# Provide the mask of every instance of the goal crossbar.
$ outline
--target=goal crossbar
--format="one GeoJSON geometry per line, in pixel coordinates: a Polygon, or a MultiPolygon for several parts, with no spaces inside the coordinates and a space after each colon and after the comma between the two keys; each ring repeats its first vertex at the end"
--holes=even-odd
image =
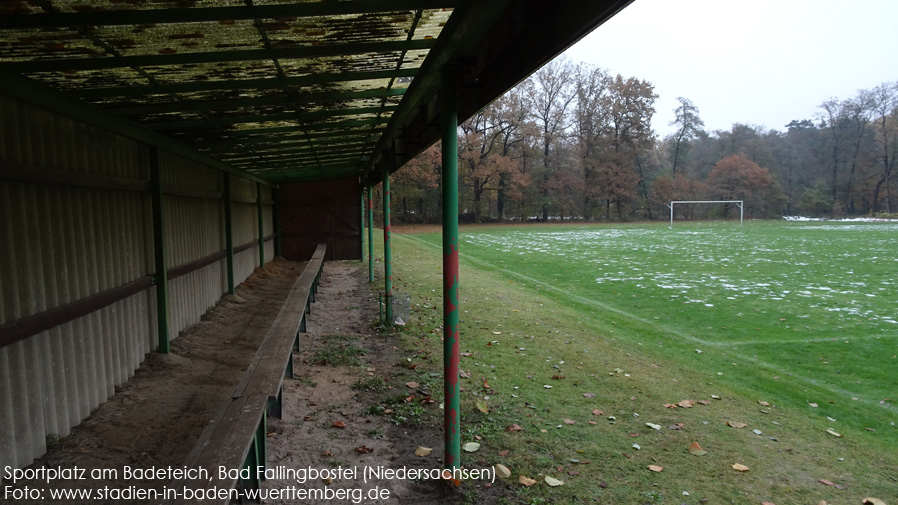
{"type": "Polygon", "coordinates": [[[740,210],[740,226],[743,225],[744,207],[744,200],[729,200],[725,201],[671,201],[668,205],[670,212],[670,226],[673,227],[674,209],[674,204],[700,204],[723,203],[733,203],[737,205],[740,210]]]}

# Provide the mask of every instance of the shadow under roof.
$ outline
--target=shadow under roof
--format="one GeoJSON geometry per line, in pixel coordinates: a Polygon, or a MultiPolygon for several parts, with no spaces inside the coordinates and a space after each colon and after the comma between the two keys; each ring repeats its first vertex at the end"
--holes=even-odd
{"type": "Polygon", "coordinates": [[[468,117],[628,4],[629,1],[462,0],[361,0],[289,2],[276,0],[27,0],[0,2],[0,83],[0,91],[44,104],[45,86],[75,101],[105,110],[115,122],[132,123],[187,145],[220,163],[272,183],[357,177],[366,182],[377,181],[385,171],[392,172],[438,139],[440,70],[448,64],[457,67],[459,84],[459,119],[468,117]]]}

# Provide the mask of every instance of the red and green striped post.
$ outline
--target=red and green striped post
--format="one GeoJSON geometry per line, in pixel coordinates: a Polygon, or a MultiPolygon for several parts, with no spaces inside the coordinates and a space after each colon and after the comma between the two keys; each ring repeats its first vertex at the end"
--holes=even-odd
{"type": "Polygon", "coordinates": [[[373,204],[373,188],[370,184],[367,189],[368,226],[368,270],[369,282],[374,282],[373,254],[373,231],[374,227],[373,204]]]}
{"type": "Polygon", "coordinates": [[[449,469],[460,468],[460,418],[458,373],[459,369],[459,282],[458,243],[458,185],[457,140],[456,74],[455,67],[443,67],[442,72],[441,95],[442,166],[443,213],[443,256],[444,320],[444,365],[445,467],[449,469]]]}
{"type": "Polygon", "coordinates": [[[390,173],[386,169],[383,176],[383,188],[384,252],[384,271],[385,283],[384,298],[386,320],[391,327],[394,320],[393,315],[392,296],[392,266],[391,241],[390,208],[390,173]]]}

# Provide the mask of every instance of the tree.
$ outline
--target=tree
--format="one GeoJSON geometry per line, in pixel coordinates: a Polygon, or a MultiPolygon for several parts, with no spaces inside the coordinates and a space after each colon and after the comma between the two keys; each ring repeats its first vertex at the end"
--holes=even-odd
{"type": "Polygon", "coordinates": [[[746,212],[750,214],[766,214],[769,190],[774,188],[773,180],[770,175],[768,170],[759,166],[742,153],[728,156],[719,161],[709,175],[707,182],[710,191],[715,199],[726,200],[743,200],[746,212]]]}
{"type": "Polygon", "coordinates": [[[675,145],[674,150],[672,170],[673,175],[677,175],[677,167],[681,149],[685,149],[685,144],[690,140],[703,131],[704,124],[698,115],[698,109],[689,99],[682,97],[677,98],[680,104],[675,110],[675,119],[669,124],[672,126],[677,126],[677,130],[673,137],[675,145]]]}
{"type": "Polygon", "coordinates": [[[878,148],[879,170],[874,191],[872,210],[876,213],[879,209],[879,199],[881,187],[885,185],[885,208],[888,213],[892,213],[890,183],[898,154],[898,83],[884,83],[871,91],[871,107],[875,116],[874,126],[876,143],[878,148]]]}
{"type": "Polygon", "coordinates": [[[550,188],[548,184],[555,166],[551,157],[552,149],[562,138],[567,125],[568,108],[576,96],[573,89],[572,66],[565,60],[554,60],[537,71],[525,82],[523,90],[527,101],[526,104],[539,129],[542,151],[542,179],[541,190],[543,199],[542,206],[542,220],[549,220],[550,188]]]}
{"type": "Polygon", "coordinates": [[[845,139],[849,131],[850,122],[848,108],[846,102],[840,102],[834,98],[831,98],[817,107],[823,109],[822,118],[822,125],[828,130],[831,153],[832,173],[830,187],[831,201],[835,201],[838,191],[838,173],[840,164],[844,163],[842,156],[842,150],[845,139]]]}

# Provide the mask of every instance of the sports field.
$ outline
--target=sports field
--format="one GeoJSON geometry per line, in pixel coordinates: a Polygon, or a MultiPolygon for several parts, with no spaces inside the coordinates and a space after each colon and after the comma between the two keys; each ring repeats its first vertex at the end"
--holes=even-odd
{"type": "MultiPolygon", "coordinates": [[[[771,471],[786,447],[828,454],[821,462],[808,454],[778,470],[807,472],[807,482],[768,483],[769,489],[744,490],[750,478],[737,475],[730,492],[719,486],[702,492],[719,498],[784,499],[782,494],[828,497],[819,480],[865,481],[871,492],[896,493],[895,459],[898,443],[898,223],[776,222],[667,224],[468,227],[460,235],[463,349],[473,354],[463,359],[462,368],[500,387],[468,392],[472,397],[487,396],[498,407],[480,422],[520,419],[540,429],[534,438],[559,436],[551,428],[574,430],[587,421],[609,423],[606,416],[576,418],[564,411],[594,393],[592,404],[628,418],[609,422],[628,425],[627,435],[643,435],[644,421],[661,424],[684,417],[701,416],[686,422],[695,438],[703,438],[735,461],[740,453],[771,471]],[[734,430],[726,417],[741,417],[761,433],[734,430]],[[724,399],[686,409],[673,406],[683,400],[706,401],[723,395],[724,399]],[[864,463],[838,466],[840,449],[852,460],[866,454],[864,463]],[[542,424],[531,422],[537,410],[542,424]],[[623,375],[629,387],[615,381],[623,375]]],[[[396,269],[413,298],[418,320],[410,331],[425,331],[439,324],[439,272],[424,273],[428,261],[439,260],[440,234],[398,234],[396,269]]],[[[689,453],[681,462],[662,443],[646,464],[665,460],[692,466],[689,453]]],[[[636,478],[646,496],[665,495],[672,504],[674,489],[662,489],[636,478]]],[[[612,454],[645,457],[645,448],[633,450],[625,439],[612,454]]],[[[615,495],[603,487],[588,491],[612,500],[631,495],[615,495]]],[[[532,454],[523,467],[539,469],[532,454]]],[[[592,440],[588,432],[574,435],[575,439],[592,440]]],[[[732,469],[720,467],[721,476],[731,477],[732,469]]],[[[559,460],[552,454],[542,465],[559,460]]],[[[798,503],[792,496],[781,503],[798,503]]]]}

